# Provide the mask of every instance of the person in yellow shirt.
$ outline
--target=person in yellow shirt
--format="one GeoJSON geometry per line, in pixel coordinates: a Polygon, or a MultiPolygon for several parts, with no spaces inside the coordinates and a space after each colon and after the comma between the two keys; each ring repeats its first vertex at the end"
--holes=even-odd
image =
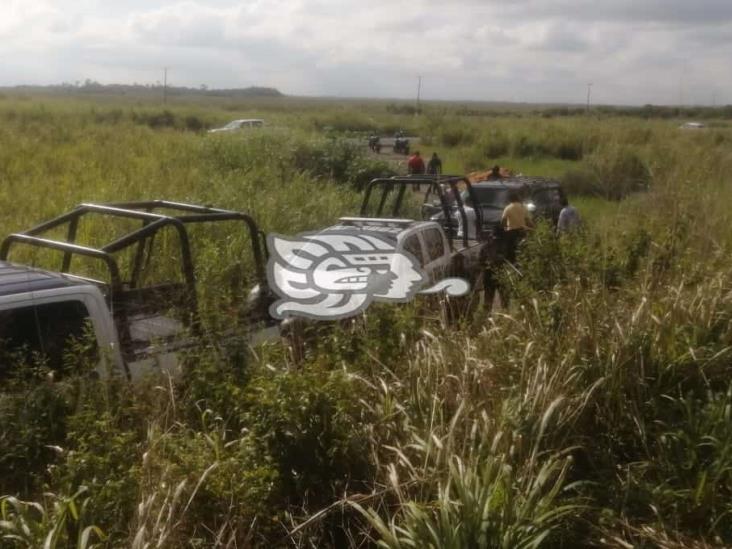
{"type": "Polygon", "coordinates": [[[510,203],[504,208],[502,215],[501,224],[504,230],[505,248],[505,258],[513,264],[516,258],[516,251],[519,244],[526,235],[526,231],[534,227],[531,217],[526,206],[522,203],[519,193],[514,191],[509,196],[510,203]]]}

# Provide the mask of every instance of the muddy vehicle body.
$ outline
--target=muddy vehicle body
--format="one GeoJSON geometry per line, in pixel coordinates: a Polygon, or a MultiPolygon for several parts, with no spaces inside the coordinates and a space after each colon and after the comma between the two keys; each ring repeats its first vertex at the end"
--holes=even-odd
{"type": "Polygon", "coordinates": [[[380,137],[376,135],[371,135],[368,140],[368,144],[369,148],[372,152],[379,153],[381,152],[381,146],[382,148],[380,137]]]}
{"type": "Polygon", "coordinates": [[[115,372],[133,380],[155,372],[177,372],[180,352],[192,346],[202,331],[200,319],[190,230],[195,224],[230,222],[243,227],[251,246],[251,272],[247,275],[260,289],[240,313],[245,315],[249,341],[279,334],[276,322],[266,314],[271,298],[266,289],[264,235],[251,217],[244,213],[201,206],[156,200],[152,201],[109,204],[83,204],[64,214],[23,232],[9,235],[0,246],[0,378],[11,357],[27,359],[41,354],[51,370],[60,369],[72,342],[86,332],[94,348],[100,376],[115,372]],[[179,258],[175,280],[146,281],[144,274],[151,261],[154,241],[165,237],[170,239],[170,248],[179,258]],[[93,247],[77,244],[77,231],[85,219],[101,216],[101,223],[110,224],[123,219],[128,230],[111,241],[93,247]],[[60,259],[59,270],[46,270],[11,262],[10,255],[18,247],[50,259],[60,259]],[[73,274],[73,266],[83,258],[99,267],[96,272],[106,273],[99,279],[73,274]]]}
{"type": "MultiPolygon", "coordinates": [[[[467,225],[469,215],[466,211],[460,193],[463,188],[472,194],[471,182],[462,176],[428,175],[410,175],[375,179],[366,185],[359,216],[339,218],[339,222],[310,235],[326,235],[331,232],[376,236],[390,241],[393,252],[405,251],[415,258],[426,278],[422,290],[445,279],[457,277],[466,280],[470,285],[469,295],[452,298],[442,294],[423,297],[439,302],[446,321],[450,322],[463,318],[466,312],[477,303],[476,297],[483,290],[486,279],[483,275],[495,256],[495,245],[491,235],[482,233],[477,237],[458,230],[458,225],[467,225]],[[432,220],[428,217],[420,219],[419,211],[424,206],[417,203],[430,196],[436,196],[446,220],[432,220]],[[426,188],[426,194],[413,192],[414,187],[426,188]],[[456,206],[452,207],[450,196],[456,196],[456,206]],[[410,215],[410,206],[416,209],[417,215],[410,215]]],[[[290,317],[283,321],[283,332],[288,342],[293,360],[298,363],[303,359],[308,342],[319,333],[318,326],[328,325],[338,321],[315,322],[301,317],[290,317]]]]}
{"type": "Polygon", "coordinates": [[[480,182],[473,184],[475,190],[476,200],[475,204],[481,209],[483,222],[492,230],[500,226],[502,210],[510,203],[509,196],[513,193],[517,193],[529,211],[535,219],[544,219],[556,225],[562,206],[562,200],[565,196],[560,183],[551,179],[535,177],[517,176],[507,179],[503,179],[480,182]]]}
{"type": "Polygon", "coordinates": [[[401,136],[395,138],[392,149],[394,153],[398,154],[409,155],[410,149],[410,142],[408,138],[401,136]]]}
{"type": "MultiPolygon", "coordinates": [[[[416,195],[418,201],[422,201],[420,226],[429,227],[441,234],[445,247],[444,254],[450,266],[445,272],[453,276],[463,276],[472,284],[476,284],[485,265],[493,259],[495,250],[492,235],[481,230],[483,224],[480,211],[469,208],[468,204],[477,199],[472,184],[462,176],[438,175],[408,175],[389,178],[375,179],[367,185],[361,208],[361,218],[400,218],[400,214],[407,208],[407,203],[416,195]],[[431,213],[431,208],[437,209],[442,215],[435,218],[431,213]],[[464,231],[460,228],[474,226],[479,230],[464,231]],[[414,193],[413,189],[426,188],[424,193],[414,193]]],[[[431,280],[440,279],[427,272],[431,280]]],[[[426,248],[429,247],[428,239],[424,238],[426,248]]]]}
{"type": "MultiPolygon", "coordinates": [[[[560,183],[554,180],[539,177],[513,176],[509,178],[494,179],[472,183],[472,196],[462,190],[461,195],[464,203],[470,208],[480,211],[480,220],[482,231],[500,237],[502,232],[501,221],[503,209],[510,203],[510,197],[512,193],[517,193],[535,220],[546,220],[556,225],[565,195],[560,183]]],[[[444,215],[439,204],[435,203],[426,206],[425,215],[435,220],[443,219],[444,215]]]]}

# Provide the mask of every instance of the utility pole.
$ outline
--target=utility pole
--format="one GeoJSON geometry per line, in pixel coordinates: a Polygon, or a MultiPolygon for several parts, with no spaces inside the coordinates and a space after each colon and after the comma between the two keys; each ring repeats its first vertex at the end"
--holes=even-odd
{"type": "Polygon", "coordinates": [[[421,87],[422,81],[422,76],[418,74],[417,100],[416,98],[416,114],[420,114],[421,110],[420,105],[421,87]]]}
{"type": "Polygon", "coordinates": [[[164,75],[163,96],[163,103],[165,104],[167,101],[167,79],[168,67],[164,67],[164,75]]]}
{"type": "Polygon", "coordinates": [[[593,85],[593,83],[588,83],[587,86],[587,94],[586,111],[589,115],[590,110],[591,100],[591,89],[593,85]]]}

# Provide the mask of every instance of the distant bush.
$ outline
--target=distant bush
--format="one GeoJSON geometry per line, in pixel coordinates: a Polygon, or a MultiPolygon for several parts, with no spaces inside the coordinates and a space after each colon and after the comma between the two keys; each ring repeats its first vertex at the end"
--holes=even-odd
{"type": "Polygon", "coordinates": [[[132,120],[137,123],[146,125],[154,129],[175,127],[176,123],[176,115],[169,110],[161,110],[163,111],[141,112],[132,112],[132,120]]]}
{"type": "Polygon", "coordinates": [[[298,170],[307,172],[316,177],[329,179],[339,182],[348,183],[360,188],[373,178],[395,175],[395,171],[387,164],[383,162],[370,160],[364,154],[363,147],[343,140],[331,140],[326,142],[310,141],[304,141],[297,144],[294,148],[292,154],[292,166],[298,170]]]}
{"type": "Polygon", "coordinates": [[[490,159],[506,156],[509,152],[511,147],[509,139],[504,133],[493,130],[481,140],[480,145],[486,157],[490,159]]]}
{"type": "Polygon", "coordinates": [[[257,168],[276,168],[282,178],[303,172],[319,179],[326,179],[337,183],[348,184],[360,188],[373,178],[395,175],[395,170],[386,162],[375,160],[367,156],[364,146],[342,139],[313,139],[294,137],[290,135],[253,134],[241,139],[230,139],[231,136],[213,136],[204,142],[203,153],[214,169],[226,171],[232,170],[247,171],[257,168]]]}
{"type": "Polygon", "coordinates": [[[593,170],[587,164],[581,164],[568,170],[567,170],[561,179],[562,185],[566,193],[570,195],[580,195],[591,196],[599,194],[600,188],[600,184],[593,170]]]}
{"type": "Polygon", "coordinates": [[[647,190],[650,184],[651,176],[648,167],[635,150],[629,147],[615,145],[602,148],[591,155],[579,166],[567,171],[562,181],[566,191],[570,194],[590,195],[599,196],[612,200],[619,200],[634,192],[647,190]]]}
{"type": "Polygon", "coordinates": [[[185,117],[184,122],[185,128],[190,131],[199,132],[206,128],[206,124],[198,117],[194,115],[189,115],[185,117]]]}
{"type": "Polygon", "coordinates": [[[407,115],[414,115],[418,112],[416,107],[411,105],[401,104],[395,104],[393,103],[386,106],[386,111],[392,114],[407,115]]]}
{"type": "Polygon", "coordinates": [[[476,140],[476,133],[472,129],[459,126],[449,126],[442,129],[439,135],[439,138],[442,145],[449,147],[455,147],[461,145],[470,145],[476,140]]]}
{"type": "Polygon", "coordinates": [[[578,160],[582,159],[585,152],[585,146],[583,140],[582,135],[578,133],[565,133],[564,135],[556,136],[552,142],[552,155],[557,158],[564,160],[578,160]]]}
{"type": "Polygon", "coordinates": [[[537,136],[520,135],[513,141],[512,148],[512,155],[519,158],[534,157],[551,156],[551,150],[550,145],[541,138],[537,136]]]}
{"type": "Polygon", "coordinates": [[[650,171],[644,162],[633,148],[619,145],[601,148],[589,157],[589,163],[597,174],[602,186],[602,193],[609,199],[619,199],[633,192],[647,190],[650,183],[650,171]]]}
{"type": "Polygon", "coordinates": [[[120,109],[113,109],[109,110],[105,110],[99,111],[94,110],[92,111],[95,123],[100,124],[117,124],[121,122],[125,117],[124,112],[120,109]]]}
{"type": "Polygon", "coordinates": [[[380,127],[372,118],[356,113],[339,113],[329,116],[320,116],[313,118],[311,124],[314,129],[321,132],[327,129],[341,133],[356,132],[370,132],[379,131],[380,127]]]}

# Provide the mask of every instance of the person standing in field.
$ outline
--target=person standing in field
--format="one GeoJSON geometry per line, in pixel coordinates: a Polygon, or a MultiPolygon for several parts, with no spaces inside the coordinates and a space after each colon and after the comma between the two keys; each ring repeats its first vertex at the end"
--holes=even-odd
{"type": "Polygon", "coordinates": [[[502,214],[501,225],[504,230],[505,250],[505,257],[510,263],[515,263],[516,257],[516,251],[520,242],[525,238],[527,231],[534,226],[527,208],[521,201],[520,193],[513,191],[509,196],[510,203],[505,207],[502,214]]]}
{"type": "Polygon", "coordinates": [[[407,166],[409,174],[425,174],[425,165],[419,151],[415,151],[415,152],[408,160],[407,166]]]}
{"type": "MultiPolygon", "coordinates": [[[[415,152],[409,159],[407,163],[408,174],[413,175],[420,175],[425,173],[425,165],[419,151],[415,151],[415,152]]],[[[413,191],[419,191],[420,187],[419,183],[415,183],[413,186],[413,191]]]]}
{"type": "Polygon", "coordinates": [[[557,225],[557,234],[566,234],[574,232],[580,228],[581,224],[581,219],[578,211],[573,206],[569,205],[567,198],[562,195],[561,202],[562,208],[559,215],[557,225]]]}
{"type": "Polygon", "coordinates": [[[437,175],[442,173],[442,162],[437,153],[433,152],[432,156],[427,166],[427,174],[433,175],[437,175]]]}

